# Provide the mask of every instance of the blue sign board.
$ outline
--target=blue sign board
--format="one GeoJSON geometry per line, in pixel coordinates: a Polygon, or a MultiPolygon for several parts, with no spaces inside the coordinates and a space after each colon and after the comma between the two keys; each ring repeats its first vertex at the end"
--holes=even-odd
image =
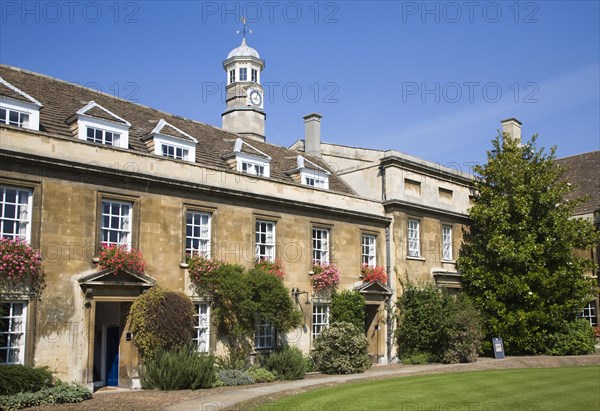
{"type": "Polygon", "coordinates": [[[505,357],[503,342],[501,338],[499,337],[495,337],[497,338],[492,338],[493,348],[495,359],[504,359],[505,357]]]}

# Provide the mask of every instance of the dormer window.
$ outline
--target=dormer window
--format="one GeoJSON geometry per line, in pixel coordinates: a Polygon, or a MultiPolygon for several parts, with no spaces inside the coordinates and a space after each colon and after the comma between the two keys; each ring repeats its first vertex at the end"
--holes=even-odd
{"type": "Polygon", "coordinates": [[[329,189],[329,177],[330,173],[325,169],[310,161],[301,156],[297,156],[297,167],[294,169],[286,172],[286,174],[290,175],[298,182],[304,185],[317,188],[329,189]]]}
{"type": "Polygon", "coordinates": [[[2,108],[0,108],[0,123],[12,125],[18,127],[29,128],[29,114],[20,111],[2,108]]]}
{"type": "Polygon", "coordinates": [[[162,119],[161,119],[149,135],[141,138],[146,141],[147,146],[153,150],[154,154],[173,159],[186,161],[195,162],[196,152],[196,145],[198,141],[195,138],[162,119]]]}
{"type": "Polygon", "coordinates": [[[240,81],[247,81],[247,68],[243,67],[242,67],[239,69],[240,73],[240,81]]]}
{"type": "Polygon", "coordinates": [[[132,125],[127,121],[93,101],[91,101],[67,121],[70,122],[77,120],[78,134],[78,139],[98,144],[115,147],[125,148],[129,148],[129,129],[132,125]]]}
{"type": "Polygon", "coordinates": [[[189,149],[184,148],[162,143],[161,146],[162,155],[165,157],[182,160],[189,160],[189,149]]]}
{"type": "Polygon", "coordinates": [[[0,124],[4,124],[32,130],[39,130],[39,111],[42,106],[40,102],[21,90],[6,81],[0,77],[0,124]]]}
{"type": "Polygon", "coordinates": [[[121,134],[89,126],[87,128],[87,141],[114,146],[119,146],[120,135],[121,134]]]}
{"type": "Polygon", "coordinates": [[[233,152],[225,155],[222,158],[228,161],[228,164],[237,171],[243,173],[261,177],[270,177],[270,167],[271,157],[265,153],[259,150],[255,147],[238,138],[235,142],[233,152]]]}

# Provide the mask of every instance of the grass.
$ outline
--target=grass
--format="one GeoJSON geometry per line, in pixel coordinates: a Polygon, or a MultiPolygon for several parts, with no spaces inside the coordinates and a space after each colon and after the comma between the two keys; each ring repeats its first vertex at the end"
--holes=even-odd
{"type": "Polygon", "coordinates": [[[457,373],[397,378],[387,380],[345,384],[338,386],[311,391],[259,406],[256,410],[267,411],[331,411],[376,410],[423,411],[427,410],[442,411],[478,410],[501,411],[591,410],[596,411],[600,409],[600,366],[577,366],[573,367],[526,369],[516,369],[457,373]]]}

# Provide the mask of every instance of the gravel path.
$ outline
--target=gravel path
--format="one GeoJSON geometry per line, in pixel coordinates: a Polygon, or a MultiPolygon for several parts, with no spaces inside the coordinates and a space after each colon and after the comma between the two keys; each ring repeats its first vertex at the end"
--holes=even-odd
{"type": "MultiPolygon", "coordinates": [[[[307,376],[305,383],[311,383],[312,386],[294,388],[294,382],[283,383],[278,382],[241,387],[224,387],[202,390],[161,391],[147,390],[138,390],[134,391],[120,390],[99,392],[95,393],[93,399],[76,404],[68,404],[29,408],[28,410],[43,411],[73,410],[114,411],[118,410],[145,411],[161,410],[178,404],[172,408],[193,409],[192,403],[185,403],[196,399],[200,405],[205,397],[212,402],[216,398],[231,398],[244,390],[266,393],[255,397],[251,402],[256,403],[320,387],[343,383],[346,379],[342,377],[337,381],[332,381],[332,376],[315,374],[307,376]]],[[[496,360],[488,358],[480,358],[476,363],[443,365],[439,364],[423,365],[411,365],[391,364],[374,366],[366,373],[352,376],[353,379],[358,377],[365,380],[387,378],[410,375],[416,375],[481,370],[521,368],[558,367],[576,365],[593,365],[600,366],[600,353],[596,355],[555,357],[546,356],[508,357],[503,360],[496,360]]],[[[245,396],[252,396],[251,391],[245,396]]]]}

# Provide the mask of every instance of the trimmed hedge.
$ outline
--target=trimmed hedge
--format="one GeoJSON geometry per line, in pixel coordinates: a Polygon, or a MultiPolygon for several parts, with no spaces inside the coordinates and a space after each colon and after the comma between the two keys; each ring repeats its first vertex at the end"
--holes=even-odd
{"type": "Polygon", "coordinates": [[[159,286],[154,286],[152,289],[136,298],[131,307],[129,315],[134,341],[143,359],[150,359],[158,349],[167,350],[182,346],[191,340],[194,330],[193,305],[189,297],[182,293],[163,289],[159,286]]]}
{"type": "Polygon", "coordinates": [[[44,388],[52,387],[54,380],[51,371],[46,367],[35,367],[20,365],[2,365],[0,368],[0,396],[12,395],[23,392],[33,392],[38,391],[44,388]]]}

